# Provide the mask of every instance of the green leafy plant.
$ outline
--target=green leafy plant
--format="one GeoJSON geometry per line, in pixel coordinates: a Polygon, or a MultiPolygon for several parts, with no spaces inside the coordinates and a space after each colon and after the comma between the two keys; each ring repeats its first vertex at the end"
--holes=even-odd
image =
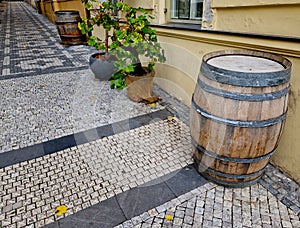
{"type": "Polygon", "coordinates": [[[153,18],[148,11],[140,7],[138,8],[132,7],[122,2],[113,3],[112,0],[99,3],[95,0],[84,0],[87,9],[91,11],[90,17],[86,18],[78,25],[83,34],[90,33],[97,26],[103,27],[105,31],[105,37],[104,41],[95,36],[90,36],[87,44],[93,46],[99,50],[104,50],[108,55],[112,55],[116,58],[115,65],[116,73],[112,76],[110,88],[114,89],[122,89],[126,87],[125,77],[129,74],[137,76],[141,76],[154,70],[154,66],[156,62],[165,62],[164,52],[157,40],[156,31],[150,27],[150,20],[153,18]],[[146,68],[142,66],[140,56],[146,57],[147,61],[146,68]],[[124,17],[119,18],[120,15],[124,17]]]}
{"type": "Polygon", "coordinates": [[[115,32],[120,29],[119,22],[117,15],[122,8],[122,4],[116,4],[111,1],[105,1],[100,3],[96,0],[82,0],[83,3],[85,3],[85,6],[89,13],[87,18],[82,18],[82,21],[78,23],[78,27],[81,31],[82,34],[89,34],[97,27],[103,28],[105,32],[104,35],[104,40],[94,35],[89,36],[88,41],[88,45],[94,47],[98,50],[101,50],[105,52],[105,58],[107,59],[111,58],[111,50],[120,45],[116,39],[115,32]]]}
{"type": "Polygon", "coordinates": [[[163,50],[160,45],[157,41],[156,31],[150,27],[150,19],[154,19],[145,9],[141,8],[135,8],[124,4],[121,11],[125,14],[124,25],[123,29],[116,32],[117,39],[120,44],[115,51],[117,59],[115,66],[118,72],[114,74],[111,81],[111,88],[122,89],[126,87],[125,77],[129,74],[137,76],[141,76],[148,72],[154,71],[154,66],[156,62],[165,62],[165,58],[163,50]],[[139,56],[143,56],[147,57],[147,65],[146,70],[142,66],[139,56]]]}

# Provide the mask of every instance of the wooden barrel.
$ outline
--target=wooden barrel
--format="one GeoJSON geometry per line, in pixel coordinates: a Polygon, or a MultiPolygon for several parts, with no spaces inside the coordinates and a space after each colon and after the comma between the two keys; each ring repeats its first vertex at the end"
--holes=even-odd
{"type": "Polygon", "coordinates": [[[245,187],[257,182],[262,175],[270,157],[274,152],[278,144],[284,125],[288,104],[289,83],[291,70],[291,62],[281,56],[260,52],[243,50],[242,51],[227,50],[223,51],[210,53],[204,56],[193,97],[190,119],[191,132],[194,155],[194,162],[198,170],[203,176],[219,184],[232,187],[245,187]]]}
{"type": "Polygon", "coordinates": [[[82,34],[78,27],[78,22],[82,21],[81,20],[80,15],[78,11],[57,11],[55,12],[56,22],[57,27],[61,40],[61,42],[64,44],[72,45],[85,43],[86,39],[86,36],[82,34]]]}

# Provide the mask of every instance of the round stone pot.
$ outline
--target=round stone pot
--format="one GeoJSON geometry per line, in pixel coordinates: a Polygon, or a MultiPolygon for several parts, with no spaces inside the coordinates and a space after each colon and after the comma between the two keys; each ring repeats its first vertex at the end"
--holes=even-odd
{"type": "Polygon", "coordinates": [[[114,67],[114,62],[115,62],[113,57],[108,60],[104,59],[103,58],[103,57],[105,53],[104,52],[102,53],[95,53],[90,56],[89,63],[90,67],[96,78],[102,81],[109,80],[115,72],[114,67]]]}

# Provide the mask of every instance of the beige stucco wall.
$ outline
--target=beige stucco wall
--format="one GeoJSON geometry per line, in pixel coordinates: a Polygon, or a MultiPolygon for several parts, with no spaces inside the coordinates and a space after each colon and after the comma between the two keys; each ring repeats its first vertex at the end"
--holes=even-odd
{"type": "Polygon", "coordinates": [[[84,5],[81,1],[82,0],[55,0],[57,1],[53,1],[54,9],[55,11],[64,10],[75,10],[79,12],[81,17],[85,17],[86,15],[86,11],[84,5]]]}
{"type": "Polygon", "coordinates": [[[213,12],[213,19],[212,26],[214,30],[237,31],[237,32],[252,33],[267,34],[300,37],[300,31],[299,27],[300,21],[300,0],[258,0],[249,1],[239,0],[230,0],[226,1],[220,0],[211,0],[211,8],[213,12]]]}
{"type": "Polygon", "coordinates": [[[41,8],[42,14],[43,14],[53,23],[55,23],[55,17],[53,8],[53,4],[51,0],[42,0],[40,4],[41,4],[41,8]]]}
{"type": "Polygon", "coordinates": [[[86,16],[86,12],[84,6],[81,1],[82,0],[54,0],[56,1],[50,0],[42,0],[41,2],[41,6],[42,14],[43,14],[53,23],[55,23],[56,18],[55,17],[55,11],[66,10],[74,10],[79,11],[81,17],[85,17],[86,16]]]}
{"type": "Polygon", "coordinates": [[[293,64],[291,80],[291,94],[289,104],[289,110],[287,118],[286,125],[282,138],[277,151],[271,160],[300,184],[300,123],[299,119],[300,115],[300,80],[298,76],[300,75],[300,44],[296,42],[278,41],[265,39],[208,33],[209,32],[197,32],[167,29],[163,28],[157,28],[159,35],[159,39],[165,49],[167,60],[166,64],[158,64],[156,67],[157,83],[164,89],[177,97],[189,106],[191,97],[194,90],[197,77],[200,69],[201,59],[204,54],[213,51],[228,49],[250,49],[264,51],[282,55],[288,58],[293,64]]]}
{"type": "Polygon", "coordinates": [[[291,83],[291,91],[289,99],[289,109],[285,127],[285,130],[278,148],[278,152],[273,157],[272,161],[279,166],[285,171],[291,175],[299,184],[300,182],[300,121],[300,80],[299,76],[300,74],[300,57],[296,58],[288,57],[293,63],[291,83]]]}

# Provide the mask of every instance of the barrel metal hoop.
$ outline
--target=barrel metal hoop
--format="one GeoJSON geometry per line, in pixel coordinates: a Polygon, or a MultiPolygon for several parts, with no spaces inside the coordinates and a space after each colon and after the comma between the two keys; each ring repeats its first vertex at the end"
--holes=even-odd
{"type": "Polygon", "coordinates": [[[215,153],[205,149],[205,148],[201,146],[192,138],[192,144],[200,151],[204,154],[210,157],[214,158],[227,162],[247,163],[253,163],[261,161],[266,159],[270,157],[275,153],[276,149],[276,148],[274,149],[270,152],[262,156],[257,157],[253,158],[242,158],[228,157],[221,155],[219,155],[215,153]]]}
{"type": "Polygon", "coordinates": [[[209,172],[222,177],[229,178],[233,178],[240,179],[249,178],[257,176],[262,175],[266,168],[266,166],[260,170],[259,171],[248,174],[234,174],[224,173],[211,168],[207,166],[202,163],[196,158],[194,156],[194,160],[199,167],[200,165],[202,169],[209,172]]]}
{"type": "Polygon", "coordinates": [[[271,119],[259,121],[241,121],[237,120],[227,119],[217,116],[211,114],[205,111],[196,104],[194,100],[194,95],[192,98],[192,105],[195,110],[200,114],[205,117],[212,120],[223,124],[230,125],[238,127],[246,127],[257,128],[270,126],[276,124],[281,121],[282,121],[286,118],[287,112],[284,113],[278,117],[271,119]]]}
{"type": "Polygon", "coordinates": [[[68,16],[79,15],[79,11],[71,10],[63,10],[61,11],[55,11],[55,14],[58,15],[63,15],[66,16],[64,15],[68,16]]]}
{"type": "Polygon", "coordinates": [[[233,71],[227,70],[220,68],[215,67],[203,61],[201,65],[200,71],[206,78],[222,83],[239,86],[263,87],[264,86],[274,86],[286,83],[290,80],[291,68],[287,68],[283,70],[278,72],[260,73],[249,73],[233,71]]]}
{"type": "Polygon", "coordinates": [[[72,24],[70,25],[75,24],[77,25],[78,23],[78,21],[64,21],[62,22],[56,21],[56,25],[69,25],[72,24]]]}
{"type": "Polygon", "coordinates": [[[228,187],[237,188],[241,188],[250,186],[254,184],[259,181],[259,179],[263,176],[261,175],[254,179],[249,181],[239,182],[232,182],[220,180],[209,175],[204,172],[201,172],[198,170],[199,173],[206,178],[215,183],[218,184],[228,187]]]}
{"type": "Polygon", "coordinates": [[[224,90],[219,89],[208,85],[202,81],[201,81],[200,77],[198,77],[197,84],[205,91],[209,93],[217,95],[226,98],[235,99],[233,100],[252,101],[261,101],[272,100],[283,97],[284,96],[289,93],[290,87],[290,86],[280,91],[271,93],[259,94],[251,94],[235,93],[224,90]]]}

